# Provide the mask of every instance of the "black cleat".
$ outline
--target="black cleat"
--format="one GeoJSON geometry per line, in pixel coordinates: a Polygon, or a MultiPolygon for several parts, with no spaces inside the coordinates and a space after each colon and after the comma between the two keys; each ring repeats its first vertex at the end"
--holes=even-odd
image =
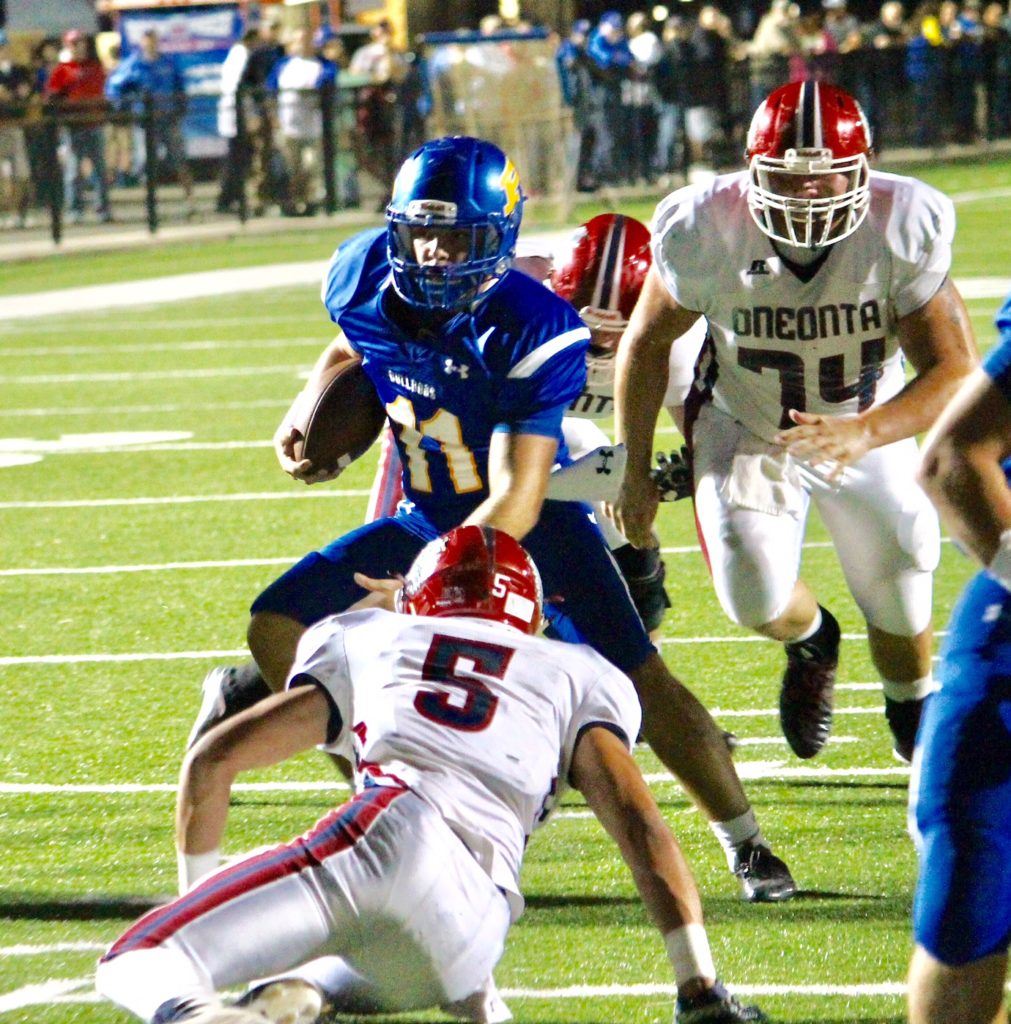
{"type": "Polygon", "coordinates": [[[918,729],[926,697],[909,701],[896,701],[885,696],[885,716],[894,738],[893,752],[896,758],[906,764],[911,763],[918,729]]]}
{"type": "Polygon", "coordinates": [[[717,982],[712,989],[700,996],[686,1000],[679,997],[676,1004],[674,1024],[756,1024],[762,1024],[769,1020],[757,1006],[743,1004],[726,990],[721,983],[717,982]]]}
{"type": "Polygon", "coordinates": [[[314,1024],[320,1018],[325,1006],[325,1001],[319,987],[301,978],[281,978],[266,982],[251,989],[238,999],[234,1005],[254,1013],[270,1024],[314,1024]]]}
{"type": "Polygon", "coordinates": [[[743,898],[750,902],[777,902],[789,899],[796,894],[797,888],[788,866],[765,845],[749,841],[736,848],[733,872],[740,882],[743,898]]]}
{"type": "Polygon", "coordinates": [[[812,758],[821,751],[828,739],[831,729],[833,709],[833,693],[840,642],[840,631],[837,620],[823,607],[821,627],[809,640],[786,644],[787,665],[782,682],[780,696],[780,715],[781,729],[792,751],[801,759],[812,758]]]}
{"type": "Polygon", "coordinates": [[[186,749],[191,749],[203,735],[222,721],[243,711],[270,695],[271,691],[252,663],[242,666],[218,667],[210,670],[204,678],[202,685],[202,702],[196,719],[187,740],[186,749]]]}

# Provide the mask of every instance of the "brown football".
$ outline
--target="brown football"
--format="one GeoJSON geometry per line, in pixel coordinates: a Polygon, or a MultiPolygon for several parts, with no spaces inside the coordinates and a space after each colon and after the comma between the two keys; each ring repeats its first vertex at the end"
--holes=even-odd
{"type": "Polygon", "coordinates": [[[316,470],[342,469],[366,452],[379,435],[386,421],[385,411],[371,382],[362,367],[360,357],[355,356],[341,361],[327,371],[315,389],[301,397],[301,415],[295,423],[303,438],[295,442],[293,453],[296,459],[309,459],[316,470]]]}

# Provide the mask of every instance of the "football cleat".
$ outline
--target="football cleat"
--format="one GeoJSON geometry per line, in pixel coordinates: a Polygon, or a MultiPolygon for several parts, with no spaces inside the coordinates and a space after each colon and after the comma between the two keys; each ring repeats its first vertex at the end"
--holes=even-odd
{"type": "Polygon", "coordinates": [[[718,980],[712,988],[702,995],[691,999],[678,998],[674,1018],[675,1024],[746,1024],[750,1022],[761,1024],[769,1020],[757,1006],[743,1004],[726,990],[718,980]]]}
{"type": "Polygon", "coordinates": [[[898,701],[885,697],[885,716],[894,739],[893,753],[898,760],[906,764],[911,763],[919,724],[926,697],[909,701],[898,701]]]}
{"type": "Polygon", "coordinates": [[[822,611],[823,620],[816,637],[809,640],[786,644],[787,665],[782,681],[779,701],[781,729],[792,751],[801,759],[812,758],[821,751],[830,736],[833,712],[833,694],[840,641],[840,631],[837,621],[824,607],[822,611]]]}
{"type": "Polygon", "coordinates": [[[735,849],[733,872],[741,886],[743,898],[750,902],[777,902],[787,900],[796,894],[798,889],[787,865],[764,844],[747,841],[735,849]]]}
{"type": "Polygon", "coordinates": [[[259,1016],[255,1019],[268,1021],[272,1024],[315,1024],[323,1011],[325,1003],[321,990],[310,982],[300,978],[282,978],[266,982],[251,989],[236,1001],[235,1006],[253,1012],[259,1016]]]}
{"type": "Polygon", "coordinates": [[[271,693],[269,689],[258,673],[250,672],[247,667],[226,666],[213,668],[205,675],[202,685],[202,702],[195,721],[187,740],[186,749],[191,749],[203,735],[222,721],[252,706],[271,693]]]}

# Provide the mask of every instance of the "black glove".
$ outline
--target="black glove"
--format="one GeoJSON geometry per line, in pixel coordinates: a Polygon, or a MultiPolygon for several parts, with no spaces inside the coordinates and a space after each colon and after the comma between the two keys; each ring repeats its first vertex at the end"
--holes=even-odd
{"type": "Polygon", "coordinates": [[[693,479],[690,455],[686,446],[682,446],[679,452],[673,451],[668,455],[657,453],[656,457],[657,465],[650,473],[650,477],[656,484],[660,493],[660,500],[666,502],[691,497],[693,492],[693,479]]]}

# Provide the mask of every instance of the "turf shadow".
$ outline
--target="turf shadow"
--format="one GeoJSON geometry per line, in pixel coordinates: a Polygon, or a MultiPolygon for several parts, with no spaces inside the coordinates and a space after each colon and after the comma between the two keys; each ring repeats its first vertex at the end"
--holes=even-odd
{"type": "Polygon", "coordinates": [[[168,895],[156,896],[91,894],[80,896],[43,896],[0,891],[0,919],[17,920],[105,920],[116,919],[131,920],[152,909],[170,902],[173,897],[168,895]]]}

